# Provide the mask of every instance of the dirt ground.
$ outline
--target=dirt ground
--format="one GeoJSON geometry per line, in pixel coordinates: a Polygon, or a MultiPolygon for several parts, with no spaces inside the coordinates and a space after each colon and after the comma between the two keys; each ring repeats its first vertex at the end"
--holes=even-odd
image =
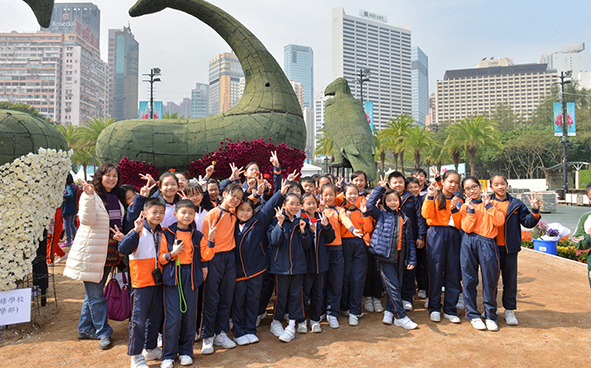
{"type": "MultiPolygon", "coordinates": [[[[269,332],[270,318],[264,319],[259,328],[260,343],[227,350],[217,349],[214,355],[204,356],[200,355],[200,342],[195,345],[194,366],[215,367],[354,367],[383,367],[391,364],[407,367],[549,367],[591,367],[591,292],[586,275],[586,265],[524,249],[519,255],[518,312],[519,326],[509,327],[500,316],[498,332],[476,331],[464,318],[461,324],[455,326],[444,319],[439,323],[430,322],[422,301],[414,301],[415,311],[408,314],[420,327],[412,332],[381,323],[382,313],[368,313],[361,319],[358,327],[349,327],[345,317],[340,317],[341,327],[337,330],[330,329],[325,321],[322,325],[324,332],[317,334],[297,335],[295,340],[288,344],[282,343],[269,332]]],[[[107,351],[98,350],[98,341],[77,341],[77,324],[84,295],[83,284],[60,276],[64,265],[56,266],[56,280],[59,309],[55,310],[53,300],[38,314],[36,310],[31,311],[35,323],[10,326],[6,331],[6,341],[0,349],[0,367],[125,367],[131,363],[126,353],[128,331],[126,322],[112,322],[114,347],[107,351]]],[[[149,367],[159,367],[159,362],[153,361],[149,367]]]]}

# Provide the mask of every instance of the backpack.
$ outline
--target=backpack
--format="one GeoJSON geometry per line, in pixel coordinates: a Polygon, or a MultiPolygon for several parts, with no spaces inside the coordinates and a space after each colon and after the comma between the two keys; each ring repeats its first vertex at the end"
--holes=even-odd
{"type": "Polygon", "coordinates": [[[76,212],[78,212],[79,208],[79,204],[80,198],[83,192],[83,191],[79,186],[75,184],[70,184],[74,186],[75,190],[75,198],[76,212]]]}

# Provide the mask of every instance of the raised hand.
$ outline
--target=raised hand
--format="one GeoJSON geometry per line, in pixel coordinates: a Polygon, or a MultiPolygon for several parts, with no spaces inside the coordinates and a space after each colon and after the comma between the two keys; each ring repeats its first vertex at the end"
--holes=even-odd
{"type": "Polygon", "coordinates": [[[145,213],[143,210],[140,215],[134,222],[134,230],[138,233],[142,230],[144,222],[145,217],[145,213]]]}
{"type": "Polygon", "coordinates": [[[431,170],[434,177],[434,178],[438,178],[440,175],[438,171],[435,167],[432,167],[431,170]]]}
{"type": "Polygon", "coordinates": [[[146,198],[149,196],[150,192],[157,184],[158,183],[154,183],[150,185],[149,182],[146,185],[141,188],[140,189],[140,194],[141,196],[146,198]]]}
{"type": "Polygon", "coordinates": [[[482,195],[483,204],[486,206],[487,205],[490,203],[491,203],[490,197],[487,195],[482,195]]]}
{"type": "MultiPolygon", "coordinates": [[[[474,208],[474,204],[472,203],[472,199],[471,197],[467,197],[465,204],[466,204],[466,207],[473,210],[474,208]]],[[[457,200],[455,206],[453,204],[453,200],[456,199],[458,198],[456,197],[453,198],[455,199],[452,199],[452,208],[456,206],[457,206],[457,200]]]]}
{"type": "Polygon", "coordinates": [[[114,225],[114,229],[112,228],[109,229],[114,233],[113,238],[114,239],[117,241],[121,241],[123,239],[124,235],[117,226],[118,225],[114,225]]]}
{"type": "Polygon", "coordinates": [[[205,175],[204,179],[209,179],[212,175],[214,171],[215,167],[215,165],[213,164],[207,167],[205,171],[206,175],[205,175]]]}
{"type": "Polygon", "coordinates": [[[179,190],[177,193],[181,199],[188,199],[187,195],[185,194],[183,190],[179,190]]]}
{"type": "Polygon", "coordinates": [[[257,186],[257,192],[259,196],[261,196],[265,193],[266,187],[265,182],[266,180],[259,176],[259,177],[256,178],[257,186]]]}
{"type": "Polygon", "coordinates": [[[275,208],[276,213],[275,217],[277,218],[279,226],[282,226],[285,219],[285,217],[282,212],[280,208],[275,208]]]}
{"type": "MultiPolygon", "coordinates": [[[[436,182],[434,180],[430,185],[427,190],[429,196],[435,196],[438,190],[438,186],[436,182]]],[[[456,198],[455,196],[454,198],[456,198]]]]}
{"type": "Polygon", "coordinates": [[[342,176],[339,176],[337,181],[335,185],[337,186],[335,187],[342,188],[344,179],[342,176]]]}
{"type": "Polygon", "coordinates": [[[322,215],[321,221],[320,221],[323,227],[324,226],[328,226],[329,222],[328,218],[324,215],[322,215]]]}
{"type": "Polygon", "coordinates": [[[305,229],[307,224],[306,223],[303,219],[300,219],[299,225],[300,231],[302,234],[305,233],[305,229]]]}
{"type": "Polygon", "coordinates": [[[281,186],[281,190],[280,190],[283,195],[286,195],[288,191],[290,186],[288,185],[287,180],[288,179],[282,179],[281,186]]]}
{"type": "Polygon", "coordinates": [[[385,188],[387,188],[387,182],[384,177],[385,176],[380,175],[380,179],[378,183],[377,184],[382,187],[385,188]]]}
{"type": "Polygon", "coordinates": [[[141,179],[145,180],[147,181],[147,185],[155,184],[156,182],[153,177],[149,173],[143,174],[140,173],[139,175],[141,179]]]}
{"type": "Polygon", "coordinates": [[[367,199],[368,198],[364,197],[363,198],[361,201],[359,209],[362,211],[360,212],[366,212],[367,210],[367,199]]]}
{"type": "Polygon", "coordinates": [[[212,242],[214,242],[215,238],[215,235],[217,231],[217,227],[216,226],[212,226],[214,227],[209,228],[208,240],[212,242]]]}
{"type": "Polygon", "coordinates": [[[537,200],[533,194],[531,195],[533,196],[526,195],[528,200],[529,200],[530,204],[532,209],[539,209],[539,205],[538,198],[537,200]]]}
{"type": "Polygon", "coordinates": [[[288,181],[292,181],[296,180],[299,175],[300,174],[296,171],[298,170],[294,170],[294,172],[288,175],[287,179],[288,181]]]}
{"type": "Polygon", "coordinates": [[[275,167],[280,167],[280,163],[278,159],[277,152],[272,150],[270,160],[271,164],[275,167]]]}
{"type": "Polygon", "coordinates": [[[248,192],[252,192],[257,184],[257,178],[252,178],[247,180],[248,190],[248,192]]]}
{"type": "Polygon", "coordinates": [[[323,198],[320,198],[319,202],[319,206],[318,208],[321,213],[324,213],[325,207],[326,209],[325,203],[323,198]]]}
{"type": "Polygon", "coordinates": [[[230,177],[230,181],[235,181],[239,178],[242,173],[244,173],[243,167],[237,168],[235,164],[234,163],[230,163],[230,168],[232,172],[231,176],[230,177]]]}

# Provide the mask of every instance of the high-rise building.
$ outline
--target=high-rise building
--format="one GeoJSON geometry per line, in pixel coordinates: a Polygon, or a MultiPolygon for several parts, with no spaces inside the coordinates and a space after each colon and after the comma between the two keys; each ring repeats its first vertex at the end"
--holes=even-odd
{"type": "Polygon", "coordinates": [[[426,117],[429,112],[429,93],[428,70],[428,57],[419,47],[415,46],[411,48],[412,76],[412,116],[418,123],[424,126],[426,117]]]}
{"type": "Polygon", "coordinates": [[[180,118],[181,116],[187,119],[191,117],[191,112],[192,102],[190,98],[183,98],[183,101],[180,103],[178,111],[178,117],[180,118]]]}
{"type": "Polygon", "coordinates": [[[42,29],[57,33],[74,33],[97,49],[100,49],[100,10],[94,3],[54,3],[51,20],[49,28],[42,29]]]}
{"type": "Polygon", "coordinates": [[[305,90],[304,86],[300,83],[293,79],[290,79],[289,81],[292,87],[293,88],[302,110],[305,108],[305,90]]]}
{"type": "Polygon", "coordinates": [[[357,81],[360,70],[370,69],[370,81],[363,84],[363,98],[374,102],[374,126],[379,130],[384,128],[389,119],[398,114],[412,115],[411,47],[411,29],[387,25],[387,17],[366,11],[360,10],[360,18],[345,14],[344,8],[333,8],[332,17],[332,43],[333,79],[344,77],[348,81],[351,91],[356,98],[361,98],[360,85],[357,81]]]}
{"type": "Polygon", "coordinates": [[[134,118],[137,116],[138,106],[139,61],[139,44],[135,39],[129,27],[124,27],[121,29],[109,29],[109,52],[108,56],[109,72],[109,115],[117,121],[134,118]]]}
{"type": "Polygon", "coordinates": [[[305,150],[306,158],[310,163],[313,156],[313,153],[315,149],[315,125],[314,110],[306,107],[302,109],[302,111],[307,134],[305,150]]]}
{"type": "Polygon", "coordinates": [[[578,74],[585,71],[585,60],[583,51],[585,50],[585,43],[568,43],[563,45],[563,50],[561,51],[549,53],[542,53],[540,56],[540,63],[547,64],[548,69],[557,71],[559,75],[561,72],[572,71],[573,78],[577,78],[578,74]]]}
{"type": "Polygon", "coordinates": [[[232,53],[221,53],[209,62],[209,113],[215,114],[229,110],[232,107],[238,102],[241,96],[240,89],[240,78],[244,77],[241,65],[237,57],[232,53]]]}
{"type": "Polygon", "coordinates": [[[428,100],[428,105],[429,107],[428,114],[425,120],[425,125],[428,126],[432,124],[436,124],[436,105],[435,101],[436,101],[435,93],[431,93],[428,100]]]}
{"type": "Polygon", "coordinates": [[[526,64],[514,65],[511,58],[481,60],[476,68],[470,69],[450,70],[446,71],[443,80],[437,81],[436,90],[436,125],[448,121],[453,122],[468,117],[482,114],[486,115],[492,113],[498,104],[505,103],[510,105],[513,111],[527,119],[532,116],[541,99],[549,93],[553,84],[557,82],[557,73],[547,69],[547,64],[526,64]]]}
{"type": "Polygon", "coordinates": [[[314,103],[314,126],[315,124],[314,131],[315,141],[314,150],[318,143],[319,140],[322,136],[322,129],[324,129],[325,122],[324,118],[325,114],[325,102],[330,98],[322,93],[319,93],[315,98],[314,103]]]}
{"type": "Polygon", "coordinates": [[[209,115],[208,104],[208,97],[209,85],[202,83],[196,83],[196,88],[191,90],[191,118],[199,118],[204,117],[209,115]]]}
{"type": "Polygon", "coordinates": [[[313,51],[311,47],[290,44],[284,47],[284,71],[288,79],[294,80],[303,86],[304,92],[303,104],[299,103],[303,107],[313,108],[314,100],[314,69],[313,65],[314,57],[313,51]]]}

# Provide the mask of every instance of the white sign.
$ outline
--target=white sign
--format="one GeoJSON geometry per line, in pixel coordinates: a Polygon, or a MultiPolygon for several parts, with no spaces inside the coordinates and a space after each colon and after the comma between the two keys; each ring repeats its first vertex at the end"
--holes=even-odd
{"type": "Polygon", "coordinates": [[[388,16],[378,14],[376,13],[365,11],[361,9],[359,11],[359,15],[362,17],[381,22],[386,23],[388,22],[387,17],[388,16]]]}
{"type": "Polygon", "coordinates": [[[31,318],[31,288],[24,289],[17,289],[9,291],[0,292],[0,325],[8,325],[26,322],[30,322],[31,318]]]}

